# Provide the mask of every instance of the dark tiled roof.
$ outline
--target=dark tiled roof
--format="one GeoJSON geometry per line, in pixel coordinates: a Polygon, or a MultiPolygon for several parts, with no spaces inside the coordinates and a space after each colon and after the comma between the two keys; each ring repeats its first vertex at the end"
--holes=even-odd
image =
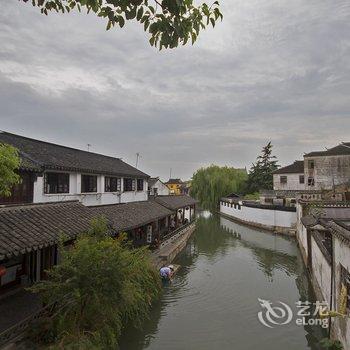
{"type": "Polygon", "coordinates": [[[72,171],[101,174],[106,174],[124,176],[128,176],[148,178],[148,175],[122,161],[121,159],[76,149],[41,141],[20,136],[0,131],[0,142],[12,145],[18,149],[22,158],[23,163],[29,162],[42,169],[50,169],[72,171]]]}
{"type": "Polygon", "coordinates": [[[26,155],[22,153],[20,153],[21,162],[20,167],[20,169],[35,172],[40,172],[42,171],[42,167],[36,162],[26,155]]]}
{"type": "Polygon", "coordinates": [[[148,180],[148,184],[150,188],[151,187],[155,185],[155,183],[159,180],[158,176],[157,178],[151,178],[148,180]]]}
{"type": "Polygon", "coordinates": [[[317,225],[319,221],[318,218],[317,218],[312,215],[307,215],[301,218],[301,220],[302,224],[306,227],[311,227],[317,225]]]}
{"type": "Polygon", "coordinates": [[[182,184],[184,183],[180,180],[182,179],[170,179],[165,183],[168,184],[182,184]]]}
{"type": "Polygon", "coordinates": [[[349,221],[345,222],[343,222],[338,220],[334,220],[330,222],[328,226],[331,230],[332,233],[344,240],[346,240],[350,245],[350,230],[349,221]]]}
{"type": "Polygon", "coordinates": [[[346,155],[350,155],[350,142],[345,142],[341,144],[327,150],[323,151],[317,151],[308,153],[304,155],[304,157],[308,157],[327,156],[346,155]]]}
{"type": "Polygon", "coordinates": [[[276,174],[287,174],[300,173],[304,173],[304,161],[295,161],[294,163],[284,167],[280,168],[272,173],[276,174]]]}
{"type": "Polygon", "coordinates": [[[0,261],[6,257],[21,254],[57,243],[63,233],[68,240],[76,238],[80,234],[88,230],[93,219],[100,216],[105,216],[111,229],[111,234],[121,231],[128,230],[144,225],[161,218],[173,214],[173,212],[156,202],[152,201],[136,202],[124,204],[119,204],[94,207],[87,207],[76,201],[63,201],[65,202],[46,203],[23,205],[19,205],[0,207],[0,261]]]}
{"type": "Polygon", "coordinates": [[[151,222],[173,214],[173,212],[154,201],[144,201],[140,202],[134,202],[122,204],[106,205],[104,206],[88,207],[93,212],[95,216],[105,216],[112,225],[113,229],[117,231],[128,230],[145,225],[151,222]]]}
{"type": "Polygon", "coordinates": [[[73,239],[79,234],[87,231],[89,227],[94,214],[88,208],[76,201],[69,201],[65,202],[61,202],[1,207],[0,210],[0,261],[7,256],[22,254],[29,251],[39,249],[44,246],[52,245],[58,242],[62,234],[66,235],[68,239],[73,239]]]}
{"type": "Polygon", "coordinates": [[[183,207],[190,205],[196,204],[197,202],[196,200],[189,196],[185,195],[166,195],[164,196],[156,196],[154,200],[158,203],[165,206],[166,207],[171,210],[176,210],[183,207]]]}

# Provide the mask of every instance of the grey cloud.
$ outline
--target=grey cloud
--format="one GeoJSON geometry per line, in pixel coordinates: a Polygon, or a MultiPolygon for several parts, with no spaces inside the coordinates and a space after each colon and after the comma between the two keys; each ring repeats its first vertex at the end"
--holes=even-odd
{"type": "Polygon", "coordinates": [[[146,35],[137,24],[130,23],[122,30],[105,31],[104,22],[92,15],[78,14],[43,16],[28,4],[20,2],[8,2],[2,5],[0,16],[0,128],[30,136],[82,148],[91,142],[94,151],[119,156],[133,164],[136,152],[141,152],[141,167],[147,172],[167,178],[171,166],[174,176],[188,178],[198,167],[213,163],[250,167],[261,147],[270,139],[282,164],[301,158],[304,152],[333,145],[346,139],[350,128],[349,107],[350,78],[349,57],[350,7],[347,0],[337,1],[300,0],[238,1],[222,0],[224,21],[214,29],[208,29],[200,38],[198,44],[160,53],[148,45],[146,35]]]}

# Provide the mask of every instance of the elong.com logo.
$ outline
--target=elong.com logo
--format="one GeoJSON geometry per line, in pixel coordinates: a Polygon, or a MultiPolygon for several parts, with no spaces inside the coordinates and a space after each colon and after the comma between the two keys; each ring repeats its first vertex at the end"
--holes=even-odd
{"type": "MultiPolygon", "coordinates": [[[[291,323],[294,317],[294,314],[291,307],[285,303],[281,301],[274,303],[268,300],[260,299],[258,299],[262,310],[258,312],[258,318],[260,323],[269,328],[286,325],[291,323]]],[[[313,303],[306,301],[299,301],[295,303],[298,310],[295,319],[295,324],[301,326],[309,326],[318,325],[324,328],[328,328],[328,319],[319,317],[326,312],[328,305],[326,302],[321,302],[317,301],[313,303]]]]}

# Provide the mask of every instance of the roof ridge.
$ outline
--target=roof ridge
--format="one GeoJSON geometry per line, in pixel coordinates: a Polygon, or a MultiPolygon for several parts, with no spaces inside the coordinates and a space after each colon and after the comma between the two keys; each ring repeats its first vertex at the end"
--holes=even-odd
{"type": "Polygon", "coordinates": [[[52,206],[60,204],[61,205],[76,203],[80,203],[79,200],[66,200],[64,201],[42,202],[34,203],[11,204],[0,205],[0,211],[10,210],[14,210],[22,208],[38,207],[45,206],[52,206]]]}
{"type": "Polygon", "coordinates": [[[47,144],[54,146],[72,150],[81,152],[86,153],[93,154],[105,157],[119,160],[126,164],[120,157],[115,157],[107,155],[100,153],[93,152],[87,151],[81,149],[63,145],[51,142],[40,140],[24,136],[12,133],[7,132],[2,130],[0,130],[0,134],[3,134],[12,136],[28,140],[38,143],[42,143],[47,144]]]}

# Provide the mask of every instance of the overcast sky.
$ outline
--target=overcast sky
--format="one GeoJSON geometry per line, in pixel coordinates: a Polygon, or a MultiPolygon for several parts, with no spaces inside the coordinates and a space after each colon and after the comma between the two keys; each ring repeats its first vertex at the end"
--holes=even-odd
{"type": "Polygon", "coordinates": [[[92,151],[117,156],[134,165],[137,151],[141,153],[140,168],[149,174],[167,179],[171,167],[173,176],[188,179],[197,168],[213,163],[238,167],[250,166],[263,145],[271,139],[276,154],[282,165],[301,158],[304,152],[323,149],[350,139],[350,2],[346,0],[221,0],[224,22],[203,32],[196,45],[159,52],[148,44],[148,37],[137,23],[129,23],[123,28],[105,32],[105,21],[92,15],[80,14],[57,15],[53,13],[46,17],[30,5],[16,0],[0,0],[0,129],[27,136],[83,149],[90,143],[92,151]]]}

